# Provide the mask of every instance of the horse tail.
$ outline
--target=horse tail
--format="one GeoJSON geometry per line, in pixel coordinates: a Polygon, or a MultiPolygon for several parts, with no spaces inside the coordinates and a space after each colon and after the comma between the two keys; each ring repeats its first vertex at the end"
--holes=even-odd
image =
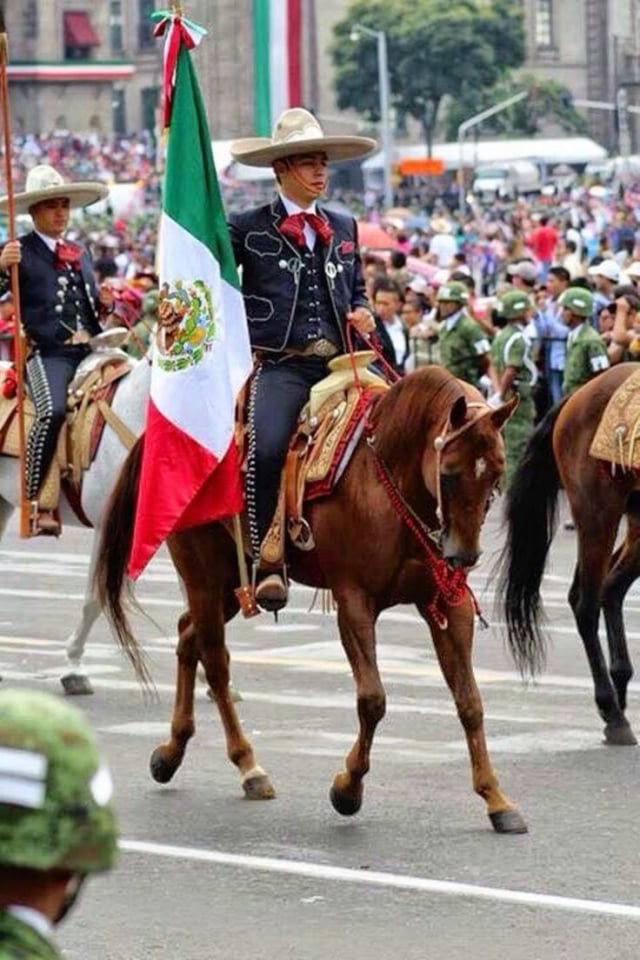
{"type": "Polygon", "coordinates": [[[499,577],[498,596],[502,598],[509,647],[514,660],[521,673],[534,675],[544,667],[546,659],[546,640],[541,628],[543,609],[540,589],[548,554],[557,524],[557,506],[560,478],[552,447],[552,437],[558,414],[564,403],[562,402],[549,411],[530,437],[522,459],[514,475],[506,496],[505,521],[507,528],[507,538],[498,563],[499,577]]]}
{"type": "Polygon", "coordinates": [[[144,441],[143,435],[134,444],[124,464],[108,502],[102,524],[102,531],[94,579],[95,588],[102,608],[109,618],[119,644],[129,659],[140,682],[146,686],[153,686],[145,656],[132,633],[128,622],[124,600],[135,603],[130,583],[126,579],[126,570],[132,542],[144,441]]]}

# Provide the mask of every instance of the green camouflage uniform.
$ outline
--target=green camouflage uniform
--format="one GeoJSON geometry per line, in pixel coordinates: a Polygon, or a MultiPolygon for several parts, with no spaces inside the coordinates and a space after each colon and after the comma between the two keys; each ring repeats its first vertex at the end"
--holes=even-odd
{"type": "Polygon", "coordinates": [[[61,960],[62,956],[50,941],[42,936],[26,923],[4,910],[0,910],[0,960],[61,960]]]}
{"type": "MultiPolygon", "coordinates": [[[[22,689],[0,690],[0,873],[9,878],[11,868],[48,872],[61,869],[81,878],[85,874],[109,869],[114,863],[117,846],[117,831],[111,798],[112,784],[108,770],[101,762],[94,738],[81,711],[48,694],[22,689]]],[[[27,923],[5,910],[0,910],[0,960],[51,960],[60,956],[53,945],[27,923]]]]}
{"type": "Polygon", "coordinates": [[[479,363],[480,357],[490,352],[490,345],[486,335],[476,321],[472,318],[462,309],[457,315],[454,323],[449,322],[453,318],[448,318],[441,323],[438,343],[440,355],[440,363],[457,378],[467,381],[477,387],[481,374],[479,363]]]}
{"type": "Polygon", "coordinates": [[[513,386],[502,399],[507,402],[515,392],[519,398],[518,406],[502,428],[506,457],[505,484],[508,488],[534,427],[535,407],[532,390],[537,378],[537,371],[531,356],[531,345],[523,332],[523,326],[513,320],[498,332],[491,345],[491,361],[499,380],[507,367],[514,367],[518,371],[513,386]]]}
{"type": "Polygon", "coordinates": [[[599,334],[588,322],[584,322],[578,327],[571,331],[568,338],[563,383],[563,394],[568,395],[601,371],[607,369],[610,365],[605,344],[599,334]]]}

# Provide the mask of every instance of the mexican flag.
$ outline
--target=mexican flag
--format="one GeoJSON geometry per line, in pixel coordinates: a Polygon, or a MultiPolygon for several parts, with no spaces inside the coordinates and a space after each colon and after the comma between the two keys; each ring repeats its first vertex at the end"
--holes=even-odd
{"type": "Polygon", "coordinates": [[[170,533],[238,512],[242,506],[242,491],[234,437],[235,400],[251,369],[251,356],[245,312],[212,155],[210,131],[189,50],[205,32],[174,14],[164,18],[155,33],[166,32],[163,89],[168,135],[157,265],[165,309],[171,306],[169,325],[159,324],[153,350],[151,385],[146,421],[143,456],[132,546],[128,566],[128,575],[135,579],[170,533]]]}

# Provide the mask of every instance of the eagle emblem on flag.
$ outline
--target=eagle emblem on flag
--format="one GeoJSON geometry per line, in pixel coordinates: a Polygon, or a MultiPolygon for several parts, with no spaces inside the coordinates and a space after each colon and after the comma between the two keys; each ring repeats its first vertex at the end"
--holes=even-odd
{"type": "Polygon", "coordinates": [[[209,287],[202,280],[195,280],[186,284],[179,279],[172,284],[164,283],[160,291],[158,311],[158,326],[156,336],[157,357],[156,362],[161,369],[168,372],[179,371],[198,364],[213,346],[216,335],[215,313],[209,287]]]}

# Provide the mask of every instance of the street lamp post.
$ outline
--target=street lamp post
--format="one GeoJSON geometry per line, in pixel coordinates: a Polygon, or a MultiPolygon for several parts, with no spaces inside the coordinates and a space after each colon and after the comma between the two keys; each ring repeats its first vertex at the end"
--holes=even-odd
{"type": "Polygon", "coordinates": [[[464,159],[464,140],[468,130],[492,116],[523,100],[530,95],[531,90],[524,90],[473,116],[462,122],[458,128],[459,170],[459,213],[464,214],[465,202],[464,159]]]}
{"type": "Polygon", "coordinates": [[[362,34],[376,38],[377,44],[377,53],[380,121],[383,158],[384,194],[384,204],[387,209],[393,207],[393,193],[391,179],[392,153],[392,144],[390,118],[390,99],[389,76],[386,33],[357,23],[351,31],[351,41],[356,42],[362,34]]]}

